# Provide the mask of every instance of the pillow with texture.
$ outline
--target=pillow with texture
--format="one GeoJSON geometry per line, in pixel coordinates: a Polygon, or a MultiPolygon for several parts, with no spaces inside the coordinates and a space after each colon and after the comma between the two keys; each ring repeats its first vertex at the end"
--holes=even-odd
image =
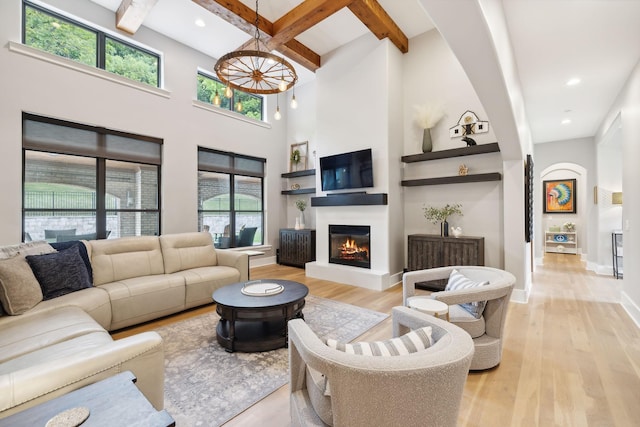
{"type": "Polygon", "coordinates": [[[0,259],[7,259],[12,258],[18,254],[22,255],[23,258],[28,255],[37,255],[56,252],[54,248],[45,241],[33,241],[19,244],[0,247],[0,259]]]}
{"type": "Polygon", "coordinates": [[[351,354],[355,354],[373,356],[395,356],[411,354],[428,348],[433,345],[432,330],[431,326],[427,326],[419,329],[413,330],[402,336],[390,339],[385,341],[348,343],[341,343],[333,339],[327,339],[327,345],[332,348],[351,354]]]}
{"type": "Polygon", "coordinates": [[[44,300],[52,299],[72,292],[91,287],[92,286],[87,269],[81,256],[78,244],[67,249],[56,253],[33,256],[27,256],[26,258],[35,276],[41,287],[44,300]]]}
{"type": "Polygon", "coordinates": [[[39,284],[24,256],[18,254],[12,258],[0,260],[0,301],[6,313],[10,315],[18,315],[23,313],[32,308],[43,300],[43,294],[39,284]]]}
{"type": "MultiPolygon", "coordinates": [[[[469,279],[454,268],[451,273],[447,284],[445,288],[445,291],[468,289],[489,284],[489,281],[480,282],[476,282],[469,279]]],[[[461,304],[459,305],[478,319],[481,317],[486,306],[487,301],[480,301],[469,303],[461,304]]]]}
{"type": "Polygon", "coordinates": [[[84,243],[78,240],[68,241],[63,242],[51,243],[51,246],[58,251],[62,251],[70,248],[77,245],[82,259],[87,269],[89,276],[90,282],[93,283],[93,272],[87,249],[84,243]]]}

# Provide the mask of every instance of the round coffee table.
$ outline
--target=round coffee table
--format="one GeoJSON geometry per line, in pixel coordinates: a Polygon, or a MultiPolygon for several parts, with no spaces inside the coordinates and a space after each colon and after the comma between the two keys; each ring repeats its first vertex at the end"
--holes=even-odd
{"type": "Polygon", "coordinates": [[[226,286],[215,291],[212,296],[216,306],[216,311],[221,317],[216,329],[217,342],[229,352],[239,351],[246,352],[256,352],[267,351],[288,346],[287,322],[294,318],[304,318],[302,311],[308,291],[306,286],[298,282],[274,279],[263,279],[246,282],[241,282],[226,286]],[[280,285],[284,288],[280,293],[269,295],[255,296],[242,294],[242,290],[247,284],[266,283],[280,285]]]}

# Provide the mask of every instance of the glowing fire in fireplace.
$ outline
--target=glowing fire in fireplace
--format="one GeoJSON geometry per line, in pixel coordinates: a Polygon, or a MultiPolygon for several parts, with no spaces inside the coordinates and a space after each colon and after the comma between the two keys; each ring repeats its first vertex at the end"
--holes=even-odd
{"type": "Polygon", "coordinates": [[[354,239],[347,238],[340,248],[340,257],[344,259],[355,259],[353,258],[367,259],[369,250],[367,246],[359,246],[354,239]]]}

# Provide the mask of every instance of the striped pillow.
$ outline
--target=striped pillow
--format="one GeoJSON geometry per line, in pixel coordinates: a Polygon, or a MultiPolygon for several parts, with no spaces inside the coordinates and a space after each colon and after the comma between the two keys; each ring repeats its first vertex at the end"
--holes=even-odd
{"type": "Polygon", "coordinates": [[[405,355],[426,349],[433,345],[432,330],[430,326],[410,331],[410,332],[400,337],[390,339],[385,341],[348,343],[341,343],[333,339],[327,339],[327,345],[332,348],[351,354],[355,354],[371,356],[394,356],[405,355]]]}
{"type": "MultiPolygon", "coordinates": [[[[489,281],[480,282],[476,282],[469,279],[455,269],[452,269],[448,282],[445,288],[445,291],[468,289],[481,286],[488,285],[489,281]]],[[[486,305],[487,301],[479,301],[470,303],[460,304],[460,306],[469,312],[477,319],[481,317],[486,305]]]]}

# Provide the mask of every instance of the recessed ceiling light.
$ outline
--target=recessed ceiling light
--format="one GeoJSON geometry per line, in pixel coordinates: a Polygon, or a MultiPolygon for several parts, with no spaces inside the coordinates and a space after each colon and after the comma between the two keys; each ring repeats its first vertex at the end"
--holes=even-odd
{"type": "Polygon", "coordinates": [[[566,83],[567,86],[573,86],[578,84],[582,81],[581,80],[580,78],[570,78],[566,83]]]}
{"type": "Polygon", "coordinates": [[[571,120],[569,119],[563,119],[561,122],[561,124],[570,124],[571,122],[571,120]]]}
{"type": "Polygon", "coordinates": [[[201,19],[199,18],[195,20],[195,25],[199,27],[205,27],[205,22],[201,19]]]}

